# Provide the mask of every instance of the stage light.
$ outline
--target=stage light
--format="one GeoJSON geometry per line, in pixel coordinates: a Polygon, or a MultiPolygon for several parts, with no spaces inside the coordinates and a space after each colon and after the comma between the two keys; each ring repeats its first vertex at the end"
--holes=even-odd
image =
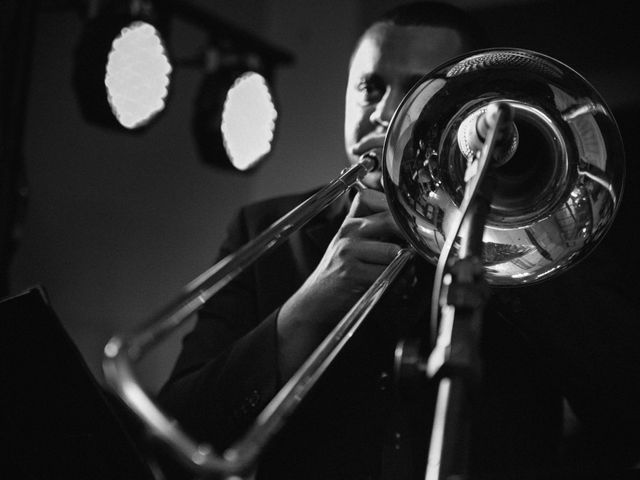
{"type": "Polygon", "coordinates": [[[90,122],[126,130],[141,130],[151,122],[164,110],[169,93],[172,67],[161,31],[166,29],[157,8],[157,2],[139,1],[111,1],[96,16],[86,23],[85,29],[76,49],[76,60],[73,81],[83,116],[90,122]]]}
{"type": "Polygon", "coordinates": [[[257,72],[245,72],[236,79],[227,94],[222,113],[221,132],[225,149],[231,163],[239,170],[247,170],[253,167],[271,151],[271,147],[274,136],[277,113],[269,87],[265,78],[257,72]]]}
{"type": "MultiPolygon", "coordinates": [[[[198,149],[204,162],[241,171],[252,170],[271,153],[275,137],[278,117],[275,98],[272,89],[273,72],[278,65],[293,63],[293,56],[269,43],[218,18],[201,6],[180,0],[108,0],[100,10],[91,14],[76,48],[73,83],[84,119],[93,123],[128,131],[143,131],[164,109],[171,93],[170,86],[173,67],[197,69],[205,73],[195,102],[192,125],[198,149]],[[170,18],[178,18],[205,30],[209,35],[206,45],[195,54],[172,60],[166,47],[167,27],[170,18]]],[[[96,6],[100,2],[88,2],[96,6]]]]}
{"type": "Polygon", "coordinates": [[[133,129],[146,124],[165,107],[165,100],[168,94],[169,76],[172,69],[160,36],[155,28],[146,22],[136,21],[123,29],[113,43],[106,67],[105,83],[108,102],[115,117],[125,128],[133,129]]]}
{"type": "Polygon", "coordinates": [[[261,66],[258,57],[228,56],[221,56],[215,50],[209,52],[208,68],[196,99],[192,126],[196,142],[203,160],[207,163],[224,168],[231,168],[241,171],[248,171],[258,166],[271,152],[274,139],[278,115],[274,95],[271,89],[268,70],[261,66]]]}

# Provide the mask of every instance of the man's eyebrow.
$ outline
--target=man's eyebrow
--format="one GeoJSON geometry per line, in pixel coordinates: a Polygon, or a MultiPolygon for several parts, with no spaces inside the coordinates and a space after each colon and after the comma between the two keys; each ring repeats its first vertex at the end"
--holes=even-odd
{"type": "Polygon", "coordinates": [[[377,81],[382,81],[382,79],[381,75],[375,72],[367,72],[365,73],[364,73],[360,76],[361,80],[374,81],[379,82],[377,81]]]}

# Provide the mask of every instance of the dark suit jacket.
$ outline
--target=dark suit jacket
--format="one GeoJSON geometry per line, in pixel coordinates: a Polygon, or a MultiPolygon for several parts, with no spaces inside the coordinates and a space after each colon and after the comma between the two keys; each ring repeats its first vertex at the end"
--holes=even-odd
{"type": "MultiPolygon", "coordinates": [[[[637,302],[629,298],[627,287],[610,255],[610,247],[554,280],[530,287],[495,289],[485,312],[482,343],[483,377],[473,405],[471,462],[473,471],[488,475],[498,473],[504,478],[547,478],[561,466],[562,396],[567,397],[589,433],[589,442],[580,444],[579,453],[592,452],[573,460],[579,474],[627,464],[636,452],[629,445],[638,438],[640,372],[636,354],[638,342],[637,302]]],[[[393,352],[399,338],[426,333],[434,267],[418,260],[414,273],[418,280],[409,290],[390,292],[372,314],[267,451],[258,470],[258,478],[352,479],[367,478],[422,478],[436,384],[423,382],[411,387],[399,383],[393,376],[393,352]]],[[[346,204],[337,202],[307,224],[273,252],[260,259],[204,306],[194,330],[185,337],[182,351],[172,375],[160,394],[160,402],[194,435],[221,450],[237,439],[283,384],[278,372],[276,323],[279,308],[315,268],[346,213],[346,204]]],[[[307,197],[309,193],[268,200],[243,208],[231,226],[219,256],[233,252],[307,197]]]]}

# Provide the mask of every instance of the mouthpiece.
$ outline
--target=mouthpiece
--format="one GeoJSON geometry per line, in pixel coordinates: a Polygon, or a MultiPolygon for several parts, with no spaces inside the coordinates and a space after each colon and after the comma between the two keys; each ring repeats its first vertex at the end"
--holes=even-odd
{"type": "Polygon", "coordinates": [[[365,166],[367,173],[376,170],[380,165],[379,149],[373,149],[360,156],[359,162],[365,166]]]}

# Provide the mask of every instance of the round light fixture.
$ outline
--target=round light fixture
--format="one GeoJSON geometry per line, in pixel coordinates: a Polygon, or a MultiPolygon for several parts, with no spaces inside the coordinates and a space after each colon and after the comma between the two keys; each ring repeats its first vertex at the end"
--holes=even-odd
{"type": "Polygon", "coordinates": [[[163,40],[162,32],[166,32],[166,24],[150,3],[145,3],[146,7],[131,11],[133,4],[112,2],[85,24],[83,32],[76,47],[73,84],[83,117],[91,123],[127,131],[141,131],[164,110],[169,93],[172,69],[168,51],[163,40]]]}
{"type": "Polygon", "coordinates": [[[172,68],[160,35],[153,25],[142,21],[135,21],[122,29],[118,37],[112,42],[112,49],[108,56],[104,81],[106,88],[108,102],[115,117],[122,126],[128,129],[138,128],[146,124],[164,109],[172,68]]]}
{"type": "Polygon", "coordinates": [[[195,138],[203,160],[207,163],[225,168],[230,168],[240,171],[249,171],[258,166],[272,151],[278,115],[275,101],[266,76],[256,71],[237,67],[225,68],[221,67],[205,76],[196,100],[193,127],[195,138]]]}
{"type": "Polygon", "coordinates": [[[246,72],[238,76],[228,91],[222,112],[221,131],[224,147],[228,157],[233,166],[239,170],[247,170],[258,164],[271,150],[277,117],[277,113],[270,90],[265,78],[257,72],[246,72]]]}

